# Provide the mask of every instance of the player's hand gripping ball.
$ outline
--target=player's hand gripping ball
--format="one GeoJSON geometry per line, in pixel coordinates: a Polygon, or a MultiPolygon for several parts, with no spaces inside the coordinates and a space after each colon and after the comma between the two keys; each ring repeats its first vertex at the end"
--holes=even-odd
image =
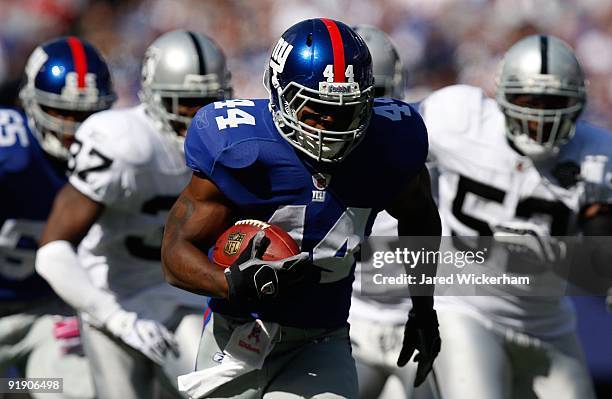
{"type": "Polygon", "coordinates": [[[244,220],[238,222],[221,235],[212,251],[212,261],[225,268],[224,272],[228,287],[227,296],[228,301],[246,306],[257,301],[271,299],[277,297],[282,292],[291,292],[291,287],[304,281],[312,272],[308,253],[300,253],[298,245],[286,232],[276,226],[256,220],[244,220]]]}
{"type": "Polygon", "coordinates": [[[289,234],[279,227],[275,225],[256,220],[247,219],[239,221],[225,231],[217,240],[212,253],[212,259],[215,263],[224,268],[230,267],[238,258],[258,231],[263,231],[270,242],[263,255],[262,260],[267,261],[278,261],[299,254],[300,252],[298,245],[289,234]]]}

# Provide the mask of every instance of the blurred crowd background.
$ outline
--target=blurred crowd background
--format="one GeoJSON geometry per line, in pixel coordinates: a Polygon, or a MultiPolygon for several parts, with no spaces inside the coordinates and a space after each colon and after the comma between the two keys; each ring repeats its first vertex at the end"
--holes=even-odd
{"type": "MultiPolygon", "coordinates": [[[[141,59],[147,46],[161,33],[176,28],[186,28],[207,34],[219,43],[228,57],[237,97],[247,98],[267,96],[262,84],[262,74],[268,51],[283,31],[297,21],[305,18],[326,16],[351,24],[372,24],[388,32],[396,44],[404,63],[407,80],[406,97],[410,100],[419,100],[432,90],[457,82],[482,86],[489,94],[493,93],[498,62],[506,49],[522,36],[538,32],[554,34],[572,45],[584,67],[589,81],[589,100],[586,118],[612,130],[612,0],[602,0],[121,0],[0,0],[0,105],[11,105],[16,101],[19,84],[27,56],[41,42],[58,35],[75,34],[85,38],[101,49],[110,63],[119,99],[117,108],[137,103],[141,59]]],[[[579,327],[593,373],[599,384],[612,382],[612,316],[603,310],[602,299],[582,298],[576,302],[584,311],[579,327]]]]}
{"type": "Polygon", "coordinates": [[[590,82],[587,118],[608,128],[612,128],[612,56],[612,1],[606,0],[259,0],[0,0],[0,102],[9,104],[14,98],[27,56],[36,45],[49,38],[65,34],[79,34],[103,50],[110,61],[120,99],[117,106],[126,106],[136,102],[141,58],[146,48],[160,33],[179,27],[200,31],[213,37],[226,52],[235,81],[236,94],[240,97],[261,97],[267,95],[260,81],[266,56],[271,45],[286,28],[302,18],[325,16],[338,19],[350,24],[364,23],[378,26],[391,35],[399,49],[408,77],[407,98],[416,101],[432,90],[453,82],[464,82],[484,87],[490,94],[493,90],[498,61],[506,48],[522,36],[537,32],[551,33],[565,40],[573,46],[583,64],[590,82]]]}

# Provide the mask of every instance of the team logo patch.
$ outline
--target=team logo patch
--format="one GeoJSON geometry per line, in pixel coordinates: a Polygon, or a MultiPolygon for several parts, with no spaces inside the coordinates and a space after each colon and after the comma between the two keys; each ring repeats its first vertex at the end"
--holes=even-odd
{"type": "Polygon", "coordinates": [[[312,191],[312,201],[315,202],[325,202],[325,196],[326,192],[325,191],[313,190],[312,191]]]}
{"type": "Polygon", "coordinates": [[[278,74],[282,73],[286,62],[290,53],[292,52],[293,46],[287,42],[281,37],[274,48],[272,52],[271,57],[269,62],[269,66],[271,70],[272,76],[271,80],[274,87],[278,87],[278,74]]]}
{"type": "Polygon", "coordinates": [[[328,174],[318,173],[312,176],[313,184],[318,190],[325,190],[328,186],[330,182],[332,176],[328,174]]]}
{"type": "Polygon", "coordinates": [[[224,253],[229,256],[232,256],[238,253],[245,236],[245,234],[240,232],[237,232],[229,234],[228,239],[224,247],[224,253]]]}

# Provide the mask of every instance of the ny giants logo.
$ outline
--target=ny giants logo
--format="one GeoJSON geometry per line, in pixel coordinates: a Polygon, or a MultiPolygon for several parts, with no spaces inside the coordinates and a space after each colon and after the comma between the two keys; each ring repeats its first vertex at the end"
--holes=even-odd
{"type": "Polygon", "coordinates": [[[281,37],[274,48],[272,52],[270,61],[269,66],[272,71],[272,83],[275,88],[279,87],[278,77],[277,75],[283,72],[286,61],[293,48],[293,46],[288,43],[281,37]]]}

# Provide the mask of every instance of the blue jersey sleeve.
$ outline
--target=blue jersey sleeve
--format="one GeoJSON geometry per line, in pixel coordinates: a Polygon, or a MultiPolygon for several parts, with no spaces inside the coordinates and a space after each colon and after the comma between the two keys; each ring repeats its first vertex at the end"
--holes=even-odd
{"type": "Polygon", "coordinates": [[[0,196],[2,204],[0,208],[0,301],[27,301],[52,296],[52,290],[42,278],[34,273],[34,262],[37,243],[57,192],[65,182],[64,178],[58,174],[45,157],[36,139],[29,130],[25,117],[20,111],[9,109],[0,109],[0,196]]]}
{"type": "Polygon", "coordinates": [[[18,172],[28,167],[31,159],[31,151],[36,142],[36,140],[28,129],[25,116],[16,110],[10,109],[0,109],[0,177],[5,176],[9,174],[18,172]]]}
{"type": "Polygon", "coordinates": [[[228,129],[229,124],[224,124],[224,120],[228,118],[223,111],[227,112],[227,108],[215,108],[216,102],[206,106],[199,110],[189,128],[185,145],[186,162],[189,167],[195,171],[211,176],[215,174],[217,165],[232,168],[245,168],[254,162],[258,154],[258,147],[254,137],[249,137],[249,129],[237,124],[233,129],[228,129]]]}
{"type": "Polygon", "coordinates": [[[186,164],[195,172],[205,175],[233,202],[240,207],[247,207],[286,200],[281,193],[290,191],[287,186],[292,185],[291,180],[285,176],[279,177],[275,172],[282,170],[277,167],[281,163],[290,164],[289,157],[295,156],[287,143],[272,129],[267,121],[271,119],[266,100],[228,100],[207,105],[198,112],[190,126],[185,143],[186,164]]]}
{"type": "Polygon", "coordinates": [[[259,148],[257,141],[249,134],[248,129],[239,124],[232,128],[228,124],[224,124],[225,118],[229,118],[227,107],[219,107],[217,102],[201,108],[194,118],[189,128],[185,144],[186,163],[193,171],[204,175],[208,178],[232,201],[237,203],[248,194],[245,189],[244,185],[237,180],[235,174],[236,170],[246,168],[254,163],[258,156],[259,148]]]}
{"type": "Polygon", "coordinates": [[[368,172],[370,182],[376,181],[377,191],[384,192],[389,202],[403,190],[414,177],[418,175],[423,168],[428,154],[428,140],[426,127],[418,111],[410,105],[399,100],[382,98],[374,101],[374,113],[370,127],[364,142],[360,144],[360,151],[368,152],[368,157],[374,159],[368,172]]]}
{"type": "Polygon", "coordinates": [[[397,168],[398,172],[404,175],[406,181],[417,175],[423,168],[428,155],[428,151],[429,145],[428,140],[427,129],[421,116],[415,108],[407,104],[403,104],[410,110],[410,114],[403,118],[399,126],[394,125],[387,127],[394,137],[389,137],[388,155],[387,160],[391,163],[387,167],[397,168]]]}

